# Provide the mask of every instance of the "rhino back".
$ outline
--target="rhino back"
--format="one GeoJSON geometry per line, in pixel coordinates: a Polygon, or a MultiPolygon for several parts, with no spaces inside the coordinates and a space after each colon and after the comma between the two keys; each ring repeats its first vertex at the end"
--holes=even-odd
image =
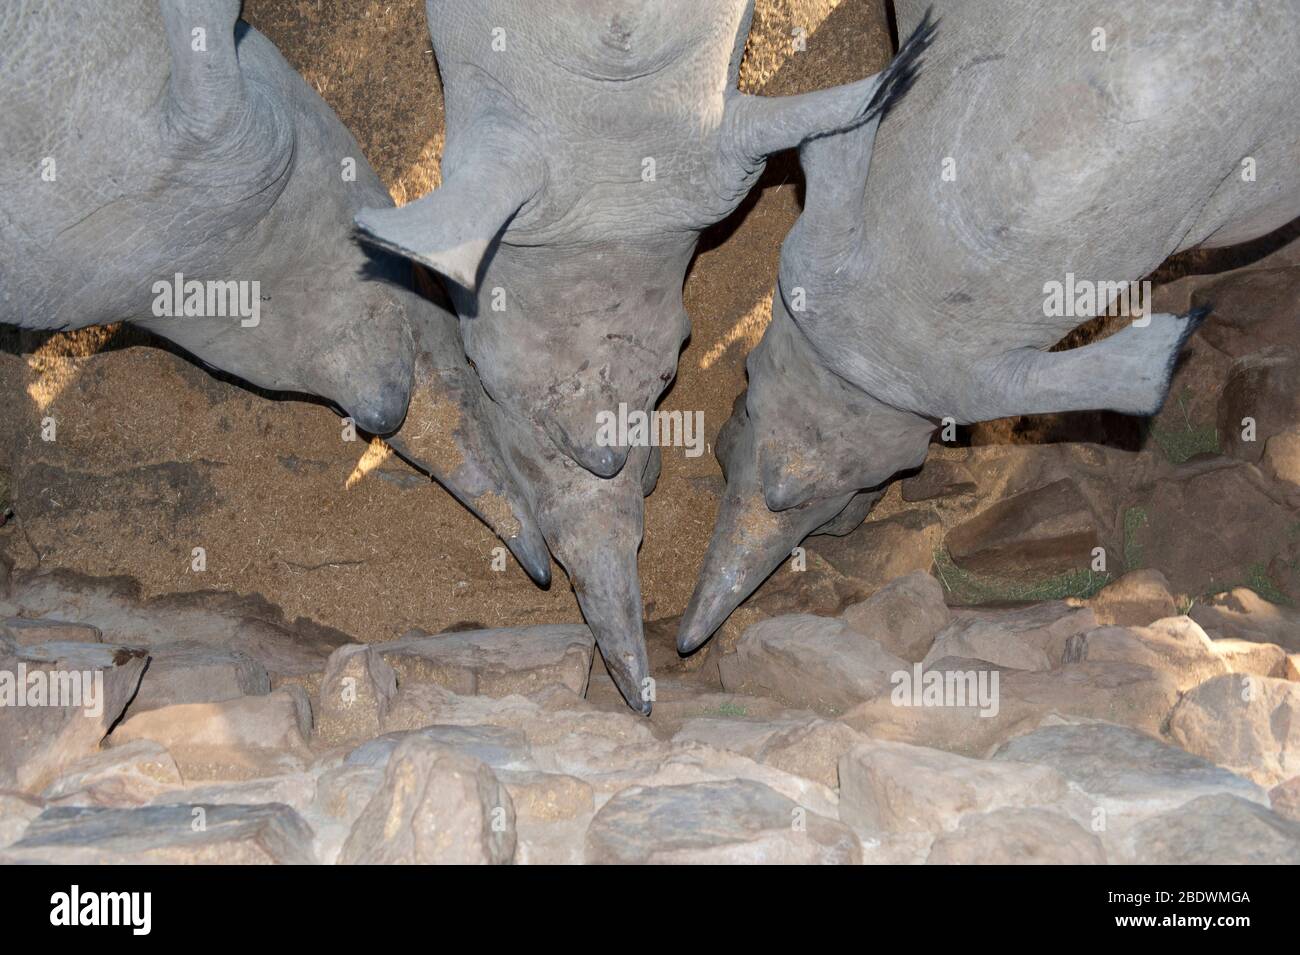
{"type": "MultiPolygon", "coordinates": [[[[1047,348],[1085,318],[1044,315],[1044,283],[1073,273],[1080,279],[1117,282],[1140,279],[1170,254],[1258,213],[1230,183],[1244,156],[1296,149],[1300,119],[1292,104],[1300,86],[1292,60],[1300,41],[1300,2],[1161,2],[1042,4],[1029,0],[964,0],[938,4],[939,38],[927,55],[919,81],[878,133],[865,195],[867,257],[855,295],[845,296],[843,308],[819,314],[807,330],[831,368],[902,406],[943,404],[945,391],[963,388],[962,374],[980,373],[981,361],[1023,346],[1047,348]],[[1106,52],[1093,50],[1096,28],[1106,30],[1106,52]],[[918,402],[916,382],[935,392],[918,402]],[[940,176],[947,158],[955,180],[940,176]],[[910,369],[900,390],[898,367],[910,369]]],[[[1300,172],[1275,169],[1281,191],[1300,196],[1300,172]]],[[[900,11],[900,31],[915,11],[905,5],[900,11]]]]}

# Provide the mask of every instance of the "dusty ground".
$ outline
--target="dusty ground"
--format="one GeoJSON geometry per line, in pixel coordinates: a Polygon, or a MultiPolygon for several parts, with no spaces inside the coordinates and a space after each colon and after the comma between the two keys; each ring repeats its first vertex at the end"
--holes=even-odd
{"type": "MultiPolygon", "coordinates": [[[[96,330],[73,336],[0,335],[0,484],[9,470],[14,517],[0,528],[0,557],[20,568],[68,568],[92,575],[124,575],[138,579],[145,595],[208,589],[263,595],[285,609],[371,641],[391,639],[407,629],[577,621],[581,615],[561,572],[548,592],[537,589],[511,561],[501,574],[489,569],[497,540],[452,498],[377,447],[340,441],[338,418],[319,406],[296,402],[271,402],[211,376],[128,330],[96,330]],[[39,428],[46,417],[57,422],[56,441],[42,441],[39,428]],[[206,549],[206,571],[191,570],[195,547],[206,549]]],[[[641,569],[647,621],[665,621],[683,610],[705,549],[722,479],[711,446],[744,384],[744,358],[764,329],[781,240],[799,212],[800,186],[797,164],[788,159],[772,163],[760,186],[736,215],[707,234],[687,279],[685,298],[695,328],[664,408],[703,411],[710,453],[688,460],[681,449],[665,449],[663,475],[648,504],[641,569]]],[[[399,202],[418,197],[437,184],[441,146],[441,95],[418,0],[345,4],[338,0],[246,0],[245,17],[269,35],[339,113],[399,202]]],[[[744,87],[783,95],[851,80],[878,69],[889,59],[889,30],[880,0],[776,0],[760,3],[743,73],[744,87]],[[790,33],[799,26],[809,33],[806,52],[791,53],[790,33]]],[[[891,560],[899,511],[907,511],[907,546],[931,545],[916,521],[950,524],[1016,483],[1015,474],[999,474],[996,484],[954,509],[908,506],[895,488],[855,537],[859,549],[882,551],[869,568],[837,542],[817,538],[809,548],[858,567],[858,589],[868,591],[912,567],[891,560]]],[[[1146,424],[1117,414],[1012,419],[976,427],[963,440],[979,445],[1088,439],[1130,451],[1152,443],[1146,424]]],[[[1250,248],[1185,256],[1161,269],[1160,278],[1215,272],[1259,259],[1295,232],[1250,248]]],[[[1171,428],[1183,409],[1174,406],[1163,417],[1171,428]]],[[[765,591],[790,585],[779,571],[765,591]]],[[[1021,467],[1012,457],[998,467],[1021,467]]]]}

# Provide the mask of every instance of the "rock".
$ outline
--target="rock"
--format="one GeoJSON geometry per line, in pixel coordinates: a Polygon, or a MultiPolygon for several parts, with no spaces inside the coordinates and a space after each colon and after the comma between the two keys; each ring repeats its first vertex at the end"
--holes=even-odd
{"type": "Polygon", "coordinates": [[[533,820],[553,822],[591,816],[595,809],[592,786],[580,778],[564,774],[526,771],[502,773],[501,778],[513,803],[518,821],[533,820]]]}
{"type": "Polygon", "coordinates": [[[679,785],[635,787],[620,791],[597,812],[587,831],[585,859],[590,864],[855,864],[861,861],[861,846],[852,832],[840,822],[813,813],[765,786],[752,781],[736,780],[679,785]]]}
{"type": "Polygon", "coordinates": [[[947,686],[961,684],[978,686],[981,678],[992,697],[990,705],[898,705],[888,692],[880,695],[846,713],[841,721],[871,737],[909,743],[977,757],[989,755],[1005,740],[1034,729],[1049,716],[1101,720],[1134,727],[1156,736],[1178,698],[1178,690],[1170,676],[1150,668],[1126,663],[1077,663],[1046,671],[1001,671],[986,662],[948,658],[926,666],[924,675],[937,672],[947,686]]]}
{"type": "Polygon", "coordinates": [[[1004,808],[985,813],[965,815],[954,831],[943,833],[933,842],[926,864],[967,865],[1030,865],[1035,864],[1094,865],[1106,864],[1106,857],[1100,840],[1066,816],[1055,812],[1031,808],[1004,808]]]}
{"type": "Polygon", "coordinates": [[[802,725],[802,721],[797,722],[741,719],[722,717],[697,717],[685,721],[671,739],[675,742],[696,742],[719,749],[724,749],[755,759],[772,738],[793,726],[802,725]]]}
{"type": "Polygon", "coordinates": [[[1102,543],[1099,521],[1072,480],[1064,478],[1042,487],[1003,499],[949,531],[945,539],[948,552],[958,567],[970,573],[1006,579],[1035,579],[1090,567],[1093,549],[1102,543]]]}
{"type": "Polygon", "coordinates": [[[1280,678],[1287,678],[1288,662],[1288,655],[1285,650],[1277,645],[1230,638],[1213,640],[1214,651],[1224,663],[1230,673],[1280,678]]]}
{"type": "MultiPolygon", "coordinates": [[[[1292,509],[1279,501],[1273,485],[1254,465],[1237,463],[1224,465],[1221,457],[1194,467],[1191,463],[1148,487],[1125,513],[1142,515],[1143,520],[1134,522],[1128,537],[1130,550],[1139,554],[1143,564],[1160,568],[1176,592],[1196,594],[1218,591],[1235,585],[1279,556],[1290,558],[1296,541],[1288,530],[1296,519],[1292,509]]],[[[1201,622],[1194,609],[1192,617],[1201,622]]]]}
{"type": "Polygon", "coordinates": [[[1300,427],[1293,427],[1288,430],[1270,436],[1265,445],[1262,462],[1264,471],[1280,481],[1300,488],[1300,427]]]}
{"type": "Polygon", "coordinates": [[[595,641],[586,626],[548,625],[507,629],[465,631],[431,636],[415,630],[398,640],[375,647],[403,683],[435,682],[461,695],[505,696],[530,693],[552,683],[563,685],[579,695],[585,694],[595,641]]]}
{"type": "Polygon", "coordinates": [[[1093,803],[1113,815],[1147,814],[1169,810],[1200,796],[1225,793],[1258,802],[1264,799],[1263,791],[1253,783],[1210,762],[1139,731],[1107,723],[1082,723],[1043,727],[1010,740],[1000,748],[993,759],[1048,765],[1092,798],[1093,803]]]}
{"type": "Polygon", "coordinates": [[[938,832],[955,829],[964,814],[1004,808],[1046,805],[1063,799],[1068,791],[1066,781],[1058,772],[1046,766],[972,759],[938,750],[873,739],[856,747],[840,760],[840,818],[857,830],[894,832],[913,831],[938,832]]]}
{"type": "Polygon", "coordinates": [[[865,742],[867,738],[845,724],[833,721],[818,720],[780,731],[769,738],[755,757],[762,763],[795,775],[814,780],[832,789],[839,788],[839,763],[841,758],[855,746],[865,742]]]}
{"type": "Polygon", "coordinates": [[[5,729],[0,735],[0,787],[37,792],[75,761],[99,749],[100,741],[120,716],[138,687],[148,658],[141,651],[100,643],[55,643],[18,647],[7,641],[0,641],[0,711],[3,715],[5,729]]]}
{"type": "Polygon", "coordinates": [[[976,485],[969,469],[959,461],[942,458],[932,455],[917,474],[901,481],[901,494],[904,501],[917,502],[974,493],[976,485]]]}
{"type": "Polygon", "coordinates": [[[281,610],[261,597],[206,591],[165,595],[149,600],[140,599],[138,586],[123,583],[123,578],[90,578],[62,571],[23,576],[13,584],[12,611],[26,617],[50,617],[97,626],[108,643],[145,648],[174,643],[181,634],[186,642],[199,642],[219,650],[237,652],[258,662],[270,673],[273,687],[286,678],[308,681],[313,673],[320,673],[331,650],[349,641],[343,633],[300,618],[289,623],[281,610]]]}
{"type": "Polygon", "coordinates": [[[1283,817],[1300,823],[1300,775],[1279,784],[1269,791],[1270,804],[1274,812],[1283,817]]]}
{"type": "Polygon", "coordinates": [[[250,696],[217,703],[179,704],[141,713],[126,720],[114,730],[110,742],[114,747],[135,740],[153,740],[169,750],[186,782],[201,780],[237,780],[301,771],[312,757],[307,745],[311,729],[310,707],[303,689],[290,685],[263,696],[250,696]]]}
{"type": "MultiPolygon", "coordinates": [[[[890,581],[917,571],[928,572],[933,564],[934,554],[943,539],[943,526],[939,518],[928,509],[917,509],[884,518],[867,521],[851,534],[838,538],[816,537],[807,545],[828,560],[841,574],[855,581],[868,593],[890,581]]],[[[790,610],[810,610],[806,605],[790,610]]]]}
{"type": "Polygon", "coordinates": [[[348,754],[345,760],[346,765],[383,768],[388,765],[393,755],[404,741],[415,738],[434,743],[474,760],[482,762],[494,771],[527,771],[534,768],[535,763],[524,732],[520,729],[503,726],[438,726],[434,725],[411,731],[389,733],[359,745],[348,754]]]}
{"type": "Polygon", "coordinates": [[[1148,568],[1130,571],[1106,586],[1087,602],[1095,615],[1099,626],[1144,626],[1157,620],[1177,616],[1179,611],[1168,581],[1160,571],[1148,568]]]}
{"type": "Polygon", "coordinates": [[[316,863],[311,851],[312,832],[300,816],[286,805],[220,806],[179,805],[122,809],[95,807],[59,807],[47,809],[31,823],[21,839],[0,855],[0,863],[41,863],[87,865],[114,864],[281,864],[306,865],[316,863]]]}
{"type": "Polygon", "coordinates": [[[1263,806],[1226,794],[1203,796],[1179,808],[1142,822],[1135,831],[1132,850],[1133,860],[1141,864],[1170,865],[1193,864],[1208,865],[1300,865],[1300,824],[1280,817],[1263,806]]]}
{"type": "Polygon", "coordinates": [[[839,620],[803,615],[792,615],[761,621],[745,632],[734,653],[719,658],[719,671],[726,691],[772,696],[788,704],[834,715],[887,689],[893,673],[911,669],[908,663],[884,649],[877,640],[857,632],[839,620]]]}
{"type": "Polygon", "coordinates": [[[149,710],[182,703],[217,703],[245,696],[268,694],[272,688],[269,674],[261,664],[241,652],[214,647],[193,641],[180,641],[173,643],[161,644],[149,649],[150,661],[139,690],[129,709],[130,716],[149,710]]]}
{"type": "Polygon", "coordinates": [[[176,763],[165,748],[154,741],[141,739],[91,754],[73,764],[44,790],[42,797],[49,802],[67,805],[127,807],[145,805],[159,796],[181,788],[184,783],[176,763]]]}
{"type": "Polygon", "coordinates": [[[907,661],[917,661],[924,658],[936,635],[950,623],[951,615],[944,601],[944,591],[938,581],[925,572],[917,571],[888,583],[865,601],[852,605],[843,612],[841,619],[853,630],[873,638],[888,651],[907,661]]]}
{"type": "Polygon", "coordinates": [[[1219,399],[1218,428],[1223,453],[1251,462],[1259,462],[1263,456],[1266,442],[1274,436],[1290,430],[1300,418],[1300,356],[1294,348],[1273,346],[1241,357],[1234,362],[1219,399]],[[1254,421],[1253,440],[1245,440],[1243,421],[1248,418],[1254,421]]]}
{"type": "Polygon", "coordinates": [[[16,792],[0,790],[0,850],[19,840],[33,819],[40,815],[44,807],[43,800],[16,792]]]}
{"type": "Polygon", "coordinates": [[[1248,588],[1238,587],[1228,592],[1218,594],[1191,607],[1190,616],[1208,632],[1215,635],[1278,645],[1290,653],[1300,652],[1300,612],[1269,602],[1248,588]]]}
{"type": "Polygon", "coordinates": [[[103,634],[98,628],[85,624],[73,623],[47,618],[7,617],[0,621],[0,638],[7,637],[18,646],[25,646],[48,643],[99,643],[103,642],[103,634]]]}
{"type": "Polygon", "coordinates": [[[1044,670],[1061,665],[1071,640],[1097,626],[1095,616],[1089,608],[1074,608],[1063,602],[1049,602],[1007,611],[966,611],[937,636],[925,659],[927,666],[946,657],[980,659],[1009,669],[1044,670]]]}
{"type": "Polygon", "coordinates": [[[343,864],[509,864],[516,849],[515,814],[510,796],[486,764],[417,735],[401,741],[388,763],[383,784],[358,817],[339,857],[343,864]]]}
{"type": "Polygon", "coordinates": [[[1071,644],[1068,654],[1068,662],[1107,661],[1138,664],[1162,671],[1171,676],[1180,692],[1188,690],[1213,677],[1229,672],[1229,667],[1205,632],[1190,617],[1171,617],[1148,626],[1132,627],[1103,627],[1083,635],[1071,644]]]}
{"type": "Polygon", "coordinates": [[[1184,695],[1170,716],[1169,735],[1183,748],[1266,786],[1271,786],[1300,773],[1300,685],[1285,680],[1229,674],[1207,681],[1184,695]]]}
{"type": "Polygon", "coordinates": [[[1212,278],[1207,285],[1194,291],[1188,306],[1213,305],[1213,313],[1196,335],[1231,358],[1238,358],[1251,353],[1263,346],[1283,346],[1296,343],[1295,329],[1300,315],[1295,292],[1296,270],[1287,268],[1254,268],[1238,269],[1212,278]]]}
{"type": "Polygon", "coordinates": [[[1285,666],[1285,678],[1291,681],[1300,681],[1300,653],[1292,653],[1287,655],[1287,660],[1285,666]]]}
{"type": "Polygon", "coordinates": [[[279,804],[286,805],[305,816],[313,808],[317,789],[316,777],[305,772],[233,782],[210,783],[183,789],[157,796],[151,801],[151,805],[248,805],[279,804]]]}
{"type": "Polygon", "coordinates": [[[337,742],[374,736],[382,731],[391,704],[397,693],[396,673],[375,649],[367,645],[351,644],[335,650],[329,658],[321,684],[315,729],[324,742],[337,742]]]}

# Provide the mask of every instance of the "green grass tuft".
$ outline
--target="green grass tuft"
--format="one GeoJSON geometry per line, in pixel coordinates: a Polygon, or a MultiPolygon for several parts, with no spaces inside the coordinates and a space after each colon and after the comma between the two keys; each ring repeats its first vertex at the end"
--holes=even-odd
{"type": "Polygon", "coordinates": [[[1070,597],[1085,599],[1092,597],[1113,578],[1111,574],[1085,570],[1072,571],[1037,580],[1012,580],[974,574],[959,567],[941,546],[934,552],[934,559],[940,578],[946,589],[966,604],[1000,603],[1004,602],[1025,603],[1060,600],[1070,597]]]}
{"type": "Polygon", "coordinates": [[[1207,453],[1220,454],[1220,445],[1216,425],[1194,424],[1187,411],[1186,398],[1189,392],[1185,389],[1178,399],[1178,404],[1183,416],[1183,427],[1167,428],[1155,423],[1151,424],[1151,435],[1167,458],[1172,464],[1181,464],[1200,454],[1207,453]]]}
{"type": "Polygon", "coordinates": [[[1137,541],[1136,536],[1139,529],[1147,525],[1148,517],[1145,508],[1138,506],[1134,506],[1126,509],[1124,513],[1124,540],[1123,544],[1125,569],[1129,571],[1141,569],[1143,562],[1143,553],[1141,545],[1137,541]]]}

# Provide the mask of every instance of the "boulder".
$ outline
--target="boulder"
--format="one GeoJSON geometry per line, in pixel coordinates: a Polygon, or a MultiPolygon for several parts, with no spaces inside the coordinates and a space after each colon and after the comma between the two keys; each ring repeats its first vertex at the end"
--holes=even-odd
{"type": "Polygon", "coordinates": [[[1300,823],[1300,776],[1296,776],[1272,788],[1269,792],[1269,801],[1274,812],[1283,817],[1300,823]]]}
{"type": "Polygon", "coordinates": [[[1223,453],[1251,462],[1258,462],[1262,459],[1268,439],[1291,430],[1300,418],[1300,353],[1293,347],[1273,346],[1238,358],[1233,364],[1219,398],[1218,427],[1223,453]],[[1245,419],[1253,419],[1254,426],[1250,441],[1243,437],[1245,419]]]}
{"type": "Polygon", "coordinates": [[[415,735],[402,741],[388,760],[383,784],[358,817],[342,849],[339,861],[345,864],[508,864],[513,860],[516,844],[514,807],[509,795],[487,764],[427,739],[415,735]]]}
{"type": "Polygon", "coordinates": [[[1272,786],[1300,773],[1300,685],[1288,680],[1229,674],[1209,680],[1185,694],[1174,709],[1169,722],[1169,736],[1183,748],[1266,786],[1272,786]]]}
{"type": "Polygon", "coordinates": [[[1007,611],[965,611],[936,637],[924,661],[928,665],[946,657],[980,659],[1009,669],[1030,670],[1046,670],[1061,665],[1070,641],[1096,626],[1096,619],[1091,609],[1074,607],[1059,601],[1032,605],[1007,611]]]}
{"type": "Polygon", "coordinates": [[[896,698],[884,692],[843,715],[843,722],[873,738],[893,740],[977,757],[990,755],[1004,741],[1036,728],[1048,717],[1064,717],[1067,721],[1100,720],[1131,726],[1153,735],[1160,734],[1164,721],[1178,699],[1178,690],[1171,677],[1151,668],[1128,663],[1090,662],[1067,664],[1049,671],[1003,671],[983,661],[948,658],[925,666],[923,680],[935,673],[947,685],[970,687],[982,680],[990,694],[989,704],[954,705],[960,700],[945,700],[943,705],[917,704],[905,694],[896,698]]]}
{"type": "Polygon", "coordinates": [[[970,470],[960,461],[938,457],[932,454],[918,473],[901,481],[901,495],[905,502],[920,502],[975,493],[976,485],[970,470]]]}
{"type": "Polygon", "coordinates": [[[620,791],[597,812],[587,831],[585,860],[590,864],[855,864],[861,861],[861,845],[846,825],[810,811],[760,783],[741,779],[682,785],[638,786],[620,791]]]}
{"type": "Polygon", "coordinates": [[[951,615],[945,603],[943,589],[939,582],[927,573],[916,571],[888,583],[866,600],[848,607],[841,615],[842,621],[855,631],[873,638],[886,650],[905,660],[916,661],[923,659],[938,633],[950,623],[951,615]]]}
{"type": "Polygon", "coordinates": [[[124,809],[93,807],[59,807],[47,809],[29,825],[21,839],[0,854],[0,862],[89,865],[112,864],[286,864],[299,865],[314,864],[311,829],[295,811],[284,805],[175,805],[124,809]]]}
{"type": "Polygon", "coordinates": [[[1293,865],[1300,864],[1300,824],[1283,818],[1256,803],[1225,794],[1204,796],[1139,824],[1134,834],[1132,845],[1132,861],[1141,864],[1164,865],[1293,865]]]}
{"type": "Polygon", "coordinates": [[[907,662],[884,649],[878,641],[851,628],[842,621],[803,614],[762,620],[746,631],[733,654],[726,654],[718,660],[723,687],[730,692],[768,695],[791,705],[833,715],[887,690],[893,674],[911,669],[907,662]]]}
{"type": "Polygon", "coordinates": [[[1041,806],[1059,801],[1067,795],[1067,780],[1048,766],[973,759],[947,752],[901,743],[875,740],[858,745],[840,760],[840,818],[858,830],[897,832],[908,831],[941,832],[955,829],[964,814],[985,812],[1004,807],[1041,806]]]}
{"type": "Polygon", "coordinates": [[[86,755],[97,751],[101,740],[119,718],[138,688],[148,657],[141,651],[105,644],[80,642],[40,644],[20,647],[8,641],[0,641],[0,713],[5,723],[0,738],[0,787],[38,792],[62,771],[86,755]]]}
{"type": "Polygon", "coordinates": [[[1190,617],[1172,617],[1147,626],[1125,627],[1102,627],[1081,636],[1071,643],[1067,656],[1069,662],[1106,661],[1138,664],[1162,671],[1172,677],[1179,691],[1184,692],[1212,677],[1230,672],[1230,668],[1206,633],[1190,617]]]}
{"type": "Polygon", "coordinates": [[[1149,568],[1130,571],[1104,587],[1087,602],[1101,626],[1144,626],[1158,620],[1179,615],[1178,606],[1167,579],[1159,570],[1149,568]]]}
{"type": "Polygon", "coordinates": [[[1269,602],[1247,587],[1238,587],[1226,592],[1217,594],[1203,601],[1198,601],[1191,609],[1190,616],[1210,634],[1217,637],[1228,637],[1251,641],[1276,644],[1289,653],[1300,652],[1300,611],[1269,602]]]}
{"type": "Polygon", "coordinates": [[[0,790],[0,850],[19,840],[30,824],[43,811],[44,801],[34,797],[12,791],[0,790]]]}
{"type": "Polygon", "coordinates": [[[1092,560],[1092,550],[1102,544],[1103,532],[1097,517],[1075,483],[1066,477],[1044,486],[1002,499],[949,531],[945,539],[948,552],[959,568],[972,574],[1007,579],[1035,579],[1088,568],[1092,560]]]}
{"type": "Polygon", "coordinates": [[[402,684],[435,682],[461,695],[504,696],[534,692],[549,684],[559,684],[579,695],[585,694],[595,641],[586,627],[565,624],[528,627],[454,632],[436,635],[413,631],[398,640],[375,646],[402,684]]]}
{"type": "Polygon", "coordinates": [[[316,731],[323,741],[333,743],[375,736],[383,730],[390,706],[397,693],[396,673],[375,648],[366,645],[350,644],[333,651],[327,662],[319,693],[319,705],[316,711],[316,731]]]}
{"type": "Polygon", "coordinates": [[[87,624],[70,622],[49,618],[8,617],[0,620],[0,639],[7,638],[18,646],[51,643],[103,643],[103,633],[97,628],[87,624]]]}
{"type": "Polygon", "coordinates": [[[177,765],[164,746],[151,740],[140,739],[88,755],[70,766],[44,790],[41,797],[50,802],[62,805],[109,806],[124,807],[145,805],[159,796],[183,788],[184,782],[177,765]]]}
{"type": "Polygon", "coordinates": [[[270,676],[263,665],[240,651],[216,647],[194,641],[178,641],[149,648],[150,662],[142,679],[139,691],[129,707],[129,715],[176,704],[193,703],[216,703],[247,696],[268,694],[271,689],[270,676]]]}
{"type": "Polygon", "coordinates": [[[303,689],[288,685],[267,695],[245,697],[217,703],[179,704],[145,712],[129,718],[114,730],[110,742],[114,747],[137,740],[151,740],[164,746],[172,755],[185,781],[245,779],[301,771],[312,758],[307,743],[311,730],[310,707],[303,689]]]}
{"type": "Polygon", "coordinates": [[[1059,813],[1035,808],[1003,808],[984,813],[970,814],[963,817],[955,830],[940,834],[933,843],[926,862],[931,865],[1105,865],[1106,856],[1100,840],[1068,817],[1059,813]]]}
{"type": "Polygon", "coordinates": [[[865,736],[843,723],[835,721],[818,720],[780,731],[769,738],[755,757],[764,764],[795,775],[814,780],[832,789],[839,788],[839,763],[843,756],[856,746],[867,741],[865,736]]]}
{"type": "MultiPolygon", "coordinates": [[[[926,508],[905,511],[892,516],[868,520],[850,534],[840,537],[819,536],[811,539],[807,546],[832,564],[837,571],[856,583],[865,596],[888,582],[917,571],[928,573],[933,564],[935,552],[943,539],[943,525],[938,516],[926,508]]],[[[814,609],[804,605],[789,607],[787,612],[814,609]]]]}

